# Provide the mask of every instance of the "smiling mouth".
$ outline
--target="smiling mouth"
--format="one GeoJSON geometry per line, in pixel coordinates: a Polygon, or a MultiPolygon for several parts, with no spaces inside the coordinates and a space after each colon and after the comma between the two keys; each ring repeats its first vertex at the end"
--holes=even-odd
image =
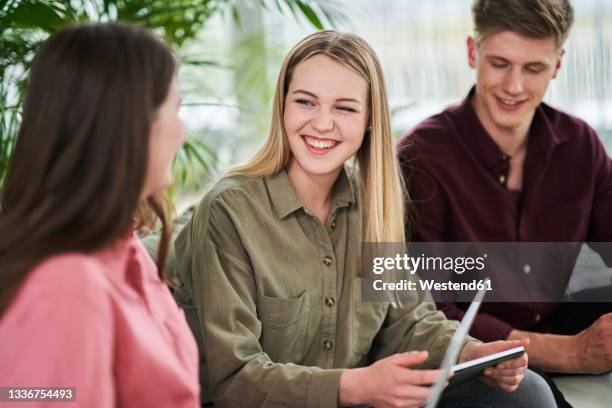
{"type": "Polygon", "coordinates": [[[330,150],[337,146],[340,142],[336,140],[330,139],[320,139],[305,135],[301,135],[304,140],[309,150],[319,153],[325,152],[330,150]]]}
{"type": "Polygon", "coordinates": [[[515,100],[502,98],[495,96],[496,100],[498,104],[502,109],[512,111],[517,110],[527,101],[525,100],[515,100]]]}

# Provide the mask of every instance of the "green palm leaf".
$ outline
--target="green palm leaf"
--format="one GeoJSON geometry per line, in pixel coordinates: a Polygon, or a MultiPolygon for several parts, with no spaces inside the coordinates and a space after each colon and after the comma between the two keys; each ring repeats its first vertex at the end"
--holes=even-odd
{"type": "MultiPolygon", "coordinates": [[[[67,24],[88,21],[128,21],[157,31],[178,53],[188,40],[193,40],[210,19],[216,15],[230,13],[235,21],[240,21],[240,8],[236,6],[239,0],[4,0],[0,0],[0,91],[0,188],[4,178],[18,131],[24,87],[34,53],[46,37],[67,24]]],[[[344,20],[337,0],[259,0],[259,4],[266,9],[273,8],[284,14],[290,14],[297,19],[302,17],[318,30],[344,20]]],[[[175,158],[175,165],[181,175],[179,183],[185,183],[192,172],[211,172],[216,160],[216,154],[205,143],[190,138],[175,158]]],[[[195,66],[232,69],[230,65],[205,58],[187,57],[181,59],[182,64],[190,64],[195,66]]]]}

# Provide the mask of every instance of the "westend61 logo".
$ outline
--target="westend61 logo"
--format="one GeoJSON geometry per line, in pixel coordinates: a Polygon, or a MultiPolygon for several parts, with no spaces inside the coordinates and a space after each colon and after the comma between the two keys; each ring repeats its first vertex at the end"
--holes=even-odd
{"type": "Polygon", "coordinates": [[[462,274],[467,271],[482,271],[485,267],[485,261],[487,253],[480,257],[454,257],[426,256],[423,254],[415,257],[407,254],[398,254],[393,257],[373,257],[372,273],[379,275],[388,271],[408,271],[411,275],[423,271],[452,271],[458,274],[462,274]]]}

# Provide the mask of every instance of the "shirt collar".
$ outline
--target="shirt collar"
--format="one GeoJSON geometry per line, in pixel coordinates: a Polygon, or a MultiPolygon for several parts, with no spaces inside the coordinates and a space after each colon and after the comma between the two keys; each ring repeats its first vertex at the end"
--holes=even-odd
{"type": "Polygon", "coordinates": [[[354,187],[348,174],[348,170],[344,167],[335,183],[333,188],[332,199],[334,208],[340,208],[345,207],[355,202],[355,196],[354,187]]]}
{"type": "MultiPolygon", "coordinates": [[[[270,198],[279,219],[282,219],[297,210],[304,207],[288,177],[286,170],[284,168],[275,174],[264,178],[264,181],[267,187],[270,198]]],[[[332,195],[333,209],[347,206],[355,201],[354,189],[344,167],[334,185],[332,195]]]]}
{"type": "MultiPolygon", "coordinates": [[[[480,122],[472,105],[471,101],[475,94],[475,86],[472,87],[467,96],[454,112],[458,119],[456,122],[461,130],[459,134],[464,135],[464,141],[468,147],[483,163],[489,169],[494,168],[499,162],[507,159],[507,157],[486,131],[480,122]]],[[[554,126],[548,118],[547,111],[553,109],[544,103],[541,103],[536,110],[532,123],[529,130],[529,146],[537,146],[547,158],[554,147],[562,143],[567,139],[567,135],[563,132],[555,131],[554,126]]]]}
{"type": "Polygon", "coordinates": [[[98,251],[93,255],[100,260],[106,265],[109,279],[119,283],[127,281],[131,284],[135,282],[141,282],[136,289],[140,290],[145,277],[143,268],[151,265],[145,265],[146,261],[153,262],[151,258],[142,257],[142,253],[146,252],[135,232],[132,231],[117,240],[109,246],[98,251]]]}

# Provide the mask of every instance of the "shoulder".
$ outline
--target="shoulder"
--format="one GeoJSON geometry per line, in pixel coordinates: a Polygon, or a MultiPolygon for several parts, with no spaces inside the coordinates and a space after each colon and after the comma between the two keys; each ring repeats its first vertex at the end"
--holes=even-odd
{"type": "Polygon", "coordinates": [[[174,244],[179,274],[187,287],[191,287],[193,283],[196,268],[207,268],[214,263],[215,258],[220,250],[237,258],[247,259],[243,246],[245,240],[257,239],[259,233],[269,227],[269,201],[263,177],[256,177],[236,176],[232,175],[223,177],[213,183],[205,193],[195,210],[193,215],[176,239],[174,244]]]}
{"type": "Polygon", "coordinates": [[[232,175],[230,176],[224,176],[219,179],[207,190],[200,203],[199,210],[204,209],[216,208],[223,206],[232,206],[239,205],[243,199],[260,195],[264,189],[262,177],[250,177],[238,175],[232,175]]]}
{"type": "Polygon", "coordinates": [[[405,176],[409,177],[418,170],[435,173],[446,167],[447,163],[452,163],[464,153],[458,136],[460,131],[458,126],[459,104],[450,107],[439,113],[426,119],[411,130],[400,140],[397,146],[397,152],[400,166],[405,176]]]}
{"type": "Polygon", "coordinates": [[[252,177],[241,175],[227,175],[221,177],[214,183],[211,186],[205,195],[205,198],[210,198],[214,199],[219,197],[223,197],[228,195],[244,193],[250,193],[259,188],[263,178],[261,177],[252,177]]]}
{"type": "Polygon", "coordinates": [[[555,157],[565,165],[570,167],[579,166],[582,175],[595,174],[600,171],[604,171],[608,175],[612,170],[612,160],[602,140],[595,130],[584,120],[543,103],[542,102],[539,112],[544,115],[547,124],[557,146],[555,150],[555,157]]]}
{"type": "Polygon", "coordinates": [[[586,146],[601,145],[598,135],[592,127],[584,120],[557,108],[555,108],[542,102],[541,107],[541,111],[550,126],[552,131],[559,135],[559,137],[568,142],[574,148],[581,146],[588,147],[586,146]]]}
{"type": "Polygon", "coordinates": [[[34,268],[27,276],[0,322],[0,357],[10,371],[0,369],[0,377],[31,381],[35,380],[42,384],[62,378],[73,384],[100,373],[111,374],[114,328],[114,315],[103,266],[93,257],[86,254],[70,253],[51,257],[34,268]]]}
{"type": "Polygon", "coordinates": [[[43,261],[34,268],[28,276],[25,283],[38,292],[73,294],[78,294],[83,297],[96,296],[100,296],[101,289],[108,288],[108,282],[105,276],[106,272],[103,263],[93,255],[82,253],[67,253],[53,256],[43,261]]]}
{"type": "Polygon", "coordinates": [[[398,152],[401,154],[407,154],[417,146],[441,146],[447,143],[453,134],[457,132],[456,117],[458,106],[450,106],[441,112],[426,119],[413,128],[402,137],[398,143],[398,152]]]}
{"type": "Polygon", "coordinates": [[[63,327],[67,325],[76,326],[86,326],[97,325],[108,320],[104,317],[113,314],[111,305],[112,289],[103,266],[94,256],[78,253],[67,253],[50,257],[33,268],[17,291],[7,312],[6,323],[13,322],[11,327],[38,326],[54,325],[63,327]]]}
{"type": "Polygon", "coordinates": [[[245,214],[249,214],[256,207],[266,200],[266,191],[262,177],[250,177],[238,175],[223,176],[211,185],[202,198],[195,211],[190,224],[190,228],[201,233],[210,229],[211,222],[222,229],[231,226],[234,219],[243,218],[245,214]]]}
{"type": "Polygon", "coordinates": [[[203,197],[199,204],[197,212],[201,213],[204,211],[218,210],[225,207],[230,208],[240,206],[245,199],[253,199],[260,196],[265,189],[262,177],[250,177],[239,175],[233,175],[222,177],[212,184],[203,197]]]}
{"type": "Polygon", "coordinates": [[[543,102],[540,105],[541,112],[543,113],[551,125],[556,129],[562,130],[565,126],[570,127],[571,130],[582,129],[590,126],[585,122],[585,121],[559,108],[555,107],[543,102]]]}
{"type": "Polygon", "coordinates": [[[397,148],[400,167],[406,177],[411,177],[412,173],[425,171],[431,173],[437,173],[447,167],[448,163],[453,163],[465,153],[458,136],[460,132],[458,125],[460,105],[454,105],[435,115],[428,118],[409,131],[399,142],[397,148]]]}

